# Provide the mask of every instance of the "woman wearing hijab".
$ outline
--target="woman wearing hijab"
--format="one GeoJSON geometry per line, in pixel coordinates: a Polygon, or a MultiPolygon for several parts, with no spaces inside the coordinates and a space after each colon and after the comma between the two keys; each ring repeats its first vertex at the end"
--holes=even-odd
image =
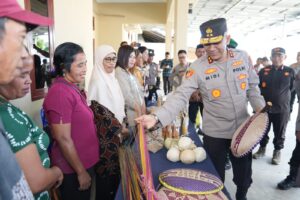
{"type": "Polygon", "coordinates": [[[99,153],[100,151],[100,159],[96,166],[96,199],[105,199],[109,200],[114,198],[116,192],[120,181],[120,172],[118,154],[118,148],[120,144],[121,137],[125,136],[128,131],[122,126],[125,116],[125,101],[117,79],[115,77],[115,68],[117,59],[115,50],[111,46],[105,45],[101,45],[96,49],[95,56],[95,65],[92,72],[92,76],[90,80],[88,91],[88,99],[90,102],[90,106],[94,113],[95,118],[94,118],[97,129],[97,134],[100,145],[99,153]]]}

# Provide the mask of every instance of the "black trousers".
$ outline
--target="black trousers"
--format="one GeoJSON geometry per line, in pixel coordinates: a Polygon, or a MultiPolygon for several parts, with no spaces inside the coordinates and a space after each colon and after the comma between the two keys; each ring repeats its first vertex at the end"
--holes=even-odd
{"type": "Polygon", "coordinates": [[[289,163],[290,165],[290,166],[298,168],[300,167],[300,141],[298,140],[296,140],[296,145],[289,163]]]}
{"type": "Polygon", "coordinates": [[[169,92],[171,92],[172,91],[171,84],[169,80],[169,77],[168,76],[164,76],[163,78],[164,92],[166,96],[169,92]]]}
{"type": "Polygon", "coordinates": [[[270,113],[268,114],[269,118],[269,123],[266,134],[265,135],[263,139],[261,140],[260,145],[262,147],[266,147],[267,144],[269,140],[268,132],[270,131],[271,123],[273,127],[274,137],[273,142],[275,151],[276,150],[280,150],[284,148],[285,134],[289,116],[289,112],[285,112],[283,113],[270,113]]]}
{"type": "MultiPolygon", "coordinates": [[[[296,98],[296,92],[294,89],[291,93],[290,106],[290,112],[291,114],[293,110],[293,106],[296,98]]],[[[299,101],[299,98],[298,99],[299,101]]]]}
{"type": "MultiPolygon", "coordinates": [[[[76,172],[71,174],[64,174],[64,178],[62,183],[59,189],[62,200],[89,200],[90,198],[91,190],[91,186],[89,189],[82,191],[79,190],[79,184],[76,172]]],[[[91,178],[94,176],[94,170],[95,169],[91,168],[86,171],[90,174],[91,178]]]]}
{"type": "Polygon", "coordinates": [[[240,158],[233,156],[229,148],[230,148],[231,140],[229,139],[214,138],[206,135],[203,136],[204,147],[211,159],[220,177],[223,182],[225,181],[225,166],[227,153],[229,152],[230,158],[232,164],[233,174],[233,181],[236,185],[238,189],[243,190],[247,190],[250,186],[252,182],[252,153],[240,158]]]}
{"type": "Polygon", "coordinates": [[[148,101],[152,101],[153,93],[155,95],[155,99],[157,102],[158,97],[157,90],[156,86],[149,86],[149,90],[148,101]]]}
{"type": "Polygon", "coordinates": [[[120,176],[118,175],[112,175],[108,177],[104,177],[100,176],[96,173],[96,200],[102,200],[100,199],[107,200],[113,200],[115,199],[115,195],[117,191],[120,181],[120,176]]]}
{"type": "Polygon", "coordinates": [[[188,107],[189,111],[188,110],[189,114],[189,118],[191,122],[195,124],[196,123],[196,119],[199,108],[200,110],[201,115],[203,118],[203,109],[204,107],[202,102],[189,102],[189,109],[188,107]]]}

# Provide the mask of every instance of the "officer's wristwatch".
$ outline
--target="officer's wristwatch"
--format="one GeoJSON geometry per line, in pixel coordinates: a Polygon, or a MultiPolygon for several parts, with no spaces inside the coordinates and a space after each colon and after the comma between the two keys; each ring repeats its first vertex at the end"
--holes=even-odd
{"type": "Polygon", "coordinates": [[[149,129],[149,131],[153,131],[158,129],[163,127],[162,126],[162,125],[158,117],[156,116],[158,115],[152,114],[149,114],[154,117],[152,118],[154,118],[156,122],[154,126],[153,127],[149,129]]]}

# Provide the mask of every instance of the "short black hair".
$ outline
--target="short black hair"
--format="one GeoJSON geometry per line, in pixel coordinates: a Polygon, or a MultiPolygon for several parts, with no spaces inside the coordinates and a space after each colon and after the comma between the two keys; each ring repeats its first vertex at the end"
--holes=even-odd
{"type": "Polygon", "coordinates": [[[142,54],[147,50],[147,47],[143,46],[140,46],[138,49],[142,54]]]}
{"type": "Polygon", "coordinates": [[[187,54],[186,50],[185,50],[182,49],[178,51],[178,55],[183,53],[186,54],[187,54]]]}
{"type": "Polygon", "coordinates": [[[1,42],[5,33],[5,24],[7,20],[8,19],[4,17],[0,17],[0,42],[1,42]]]}
{"type": "Polygon", "coordinates": [[[68,72],[70,72],[71,65],[74,61],[75,57],[78,53],[84,53],[83,49],[80,45],[70,42],[66,42],[61,44],[56,48],[54,53],[53,64],[55,67],[55,71],[57,76],[63,76],[64,72],[64,70],[68,72]]]}
{"type": "Polygon", "coordinates": [[[128,44],[127,41],[122,41],[120,44],[120,46],[124,46],[126,44],[127,45],[128,44]]]}
{"type": "Polygon", "coordinates": [[[199,44],[195,47],[197,48],[195,49],[204,48],[204,45],[202,44],[199,44]]]}
{"type": "Polygon", "coordinates": [[[264,57],[263,56],[262,61],[268,61],[270,60],[266,57],[264,57]]]}
{"type": "Polygon", "coordinates": [[[131,53],[134,52],[134,48],[128,45],[124,45],[126,46],[122,46],[118,49],[117,62],[117,67],[120,67],[124,69],[127,69],[128,67],[129,58],[131,53]]]}
{"type": "Polygon", "coordinates": [[[168,52],[166,52],[165,55],[170,55],[170,53],[168,52]]]}

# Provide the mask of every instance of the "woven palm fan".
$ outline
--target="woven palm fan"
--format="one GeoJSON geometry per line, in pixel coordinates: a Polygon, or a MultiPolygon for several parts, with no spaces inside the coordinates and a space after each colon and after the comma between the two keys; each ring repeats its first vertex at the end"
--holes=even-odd
{"type": "Polygon", "coordinates": [[[204,195],[216,193],[223,189],[223,184],[221,180],[217,177],[207,172],[199,170],[182,168],[177,168],[179,169],[172,169],[162,172],[159,176],[159,180],[162,185],[167,188],[173,191],[183,194],[194,194],[198,195],[200,194],[204,195]]]}
{"type": "Polygon", "coordinates": [[[234,156],[238,157],[242,157],[246,155],[252,151],[259,143],[265,134],[268,126],[269,120],[268,116],[267,111],[272,105],[269,101],[266,106],[259,112],[255,114],[246,120],[235,132],[232,139],[231,144],[231,150],[234,156]]]}
{"type": "Polygon", "coordinates": [[[183,194],[169,189],[164,187],[162,187],[158,192],[158,198],[161,200],[228,200],[228,199],[225,194],[221,191],[211,194],[204,195],[196,194],[183,194]]]}

